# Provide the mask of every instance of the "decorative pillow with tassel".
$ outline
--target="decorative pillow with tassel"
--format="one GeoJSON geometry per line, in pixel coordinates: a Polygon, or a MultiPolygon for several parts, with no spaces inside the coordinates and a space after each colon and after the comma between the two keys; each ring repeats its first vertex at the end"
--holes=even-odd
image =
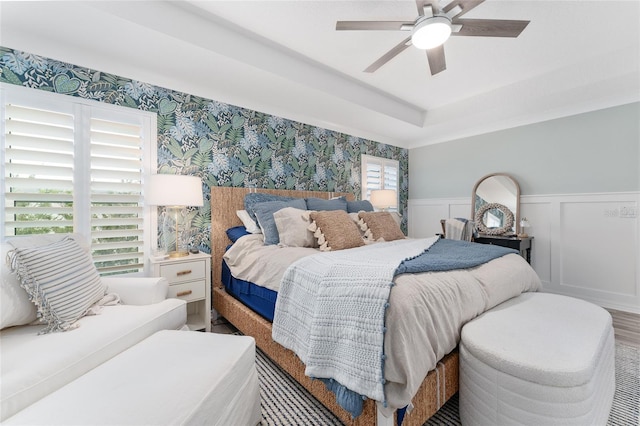
{"type": "Polygon", "coordinates": [[[326,211],[310,212],[309,216],[312,222],[308,229],[313,232],[321,251],[331,251],[340,250],[362,246],[364,242],[355,222],[351,219],[346,211],[340,210],[326,211]]]}
{"type": "Polygon", "coordinates": [[[15,271],[30,299],[37,306],[38,316],[48,325],[37,334],[71,330],[76,327],[76,321],[85,315],[91,306],[102,299],[105,294],[106,290],[89,254],[83,250],[73,238],[67,237],[59,241],[38,247],[16,248],[9,253],[11,269],[15,271]]]}
{"type": "Polygon", "coordinates": [[[359,212],[358,215],[360,219],[359,224],[362,231],[364,231],[364,238],[369,241],[391,241],[406,238],[399,226],[397,222],[389,212],[359,212]]]}

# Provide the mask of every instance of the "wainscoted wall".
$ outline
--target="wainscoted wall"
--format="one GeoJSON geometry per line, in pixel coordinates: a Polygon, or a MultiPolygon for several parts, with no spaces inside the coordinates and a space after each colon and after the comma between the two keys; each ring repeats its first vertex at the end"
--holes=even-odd
{"type": "MultiPolygon", "coordinates": [[[[640,203],[640,192],[551,195],[521,196],[521,215],[527,217],[531,225],[527,232],[533,236],[532,265],[543,283],[545,291],[579,297],[605,307],[640,313],[640,219],[638,215],[640,203]],[[636,212],[635,217],[628,217],[632,211],[636,212]]],[[[408,205],[409,235],[413,237],[426,237],[441,232],[440,219],[452,217],[470,217],[471,198],[430,198],[426,199],[410,199],[408,205]]]]}
{"type": "Polygon", "coordinates": [[[400,164],[400,211],[403,215],[403,228],[406,228],[406,206],[408,195],[408,150],[293,121],[247,109],[155,86],[142,82],[54,60],[0,46],[0,82],[28,87],[157,113],[158,143],[158,173],[198,175],[203,179],[204,207],[198,209],[192,223],[192,243],[205,252],[210,253],[210,186],[229,186],[352,192],[359,199],[361,174],[360,159],[362,153],[398,160],[400,164]]]}

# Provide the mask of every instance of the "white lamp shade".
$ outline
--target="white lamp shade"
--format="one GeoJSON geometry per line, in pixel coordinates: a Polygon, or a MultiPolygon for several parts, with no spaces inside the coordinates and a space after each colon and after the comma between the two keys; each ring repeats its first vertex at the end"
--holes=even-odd
{"type": "Polygon", "coordinates": [[[435,16],[426,19],[415,26],[412,32],[411,41],[414,46],[419,49],[431,49],[441,45],[448,39],[452,31],[450,22],[446,17],[440,16],[435,16]]]}
{"type": "Polygon", "coordinates": [[[164,174],[155,174],[150,176],[150,178],[145,198],[147,204],[162,206],[203,206],[202,182],[200,178],[195,176],[164,174]]]}
{"type": "Polygon", "coordinates": [[[396,208],[398,204],[397,201],[397,195],[395,190],[371,190],[370,200],[371,204],[376,208],[383,209],[392,208],[396,208]]]}

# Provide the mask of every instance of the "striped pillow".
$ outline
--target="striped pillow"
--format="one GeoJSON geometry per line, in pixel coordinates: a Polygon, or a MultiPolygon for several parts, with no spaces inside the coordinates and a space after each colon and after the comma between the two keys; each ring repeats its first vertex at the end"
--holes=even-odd
{"type": "Polygon", "coordinates": [[[90,256],[69,236],[60,241],[39,247],[17,248],[10,253],[11,264],[12,270],[16,272],[31,301],[35,304],[38,310],[38,315],[47,325],[39,334],[69,330],[78,319],[85,315],[88,309],[105,295],[105,288],[90,256]]]}

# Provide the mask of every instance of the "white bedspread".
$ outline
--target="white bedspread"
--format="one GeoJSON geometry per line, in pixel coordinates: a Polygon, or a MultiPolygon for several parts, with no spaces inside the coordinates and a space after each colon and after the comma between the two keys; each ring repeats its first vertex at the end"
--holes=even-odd
{"type": "Polygon", "coordinates": [[[277,245],[263,245],[263,234],[254,234],[241,237],[227,251],[223,257],[234,277],[244,280],[275,291],[279,290],[281,280],[285,270],[295,261],[303,257],[318,253],[319,249],[296,247],[281,247],[277,245]]]}
{"type": "MultiPolygon", "coordinates": [[[[486,310],[525,291],[538,291],[541,287],[540,280],[528,263],[517,254],[509,254],[477,267],[464,270],[401,275],[396,277],[389,298],[390,306],[387,311],[384,351],[387,356],[385,363],[385,393],[388,407],[378,407],[389,416],[394,410],[411,404],[411,400],[429,371],[434,369],[438,361],[456,347],[464,324],[486,310]]],[[[285,248],[274,246],[264,246],[259,236],[244,236],[224,256],[234,277],[272,288],[276,291],[287,267],[298,259],[318,252],[318,250],[306,248],[285,248]]]]}

